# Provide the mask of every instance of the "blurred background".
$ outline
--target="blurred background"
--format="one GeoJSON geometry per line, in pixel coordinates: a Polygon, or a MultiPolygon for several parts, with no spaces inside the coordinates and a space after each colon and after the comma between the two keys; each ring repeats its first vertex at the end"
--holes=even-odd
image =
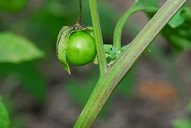
{"type": "MultiPolygon", "coordinates": [[[[66,71],[62,68],[56,56],[55,50],[55,46],[58,33],[62,26],[67,26],[72,25],[76,22],[78,13],[78,2],[66,0],[15,0],[0,0],[0,94],[9,112],[11,123],[10,128],[71,128],[75,122],[93,89],[98,79],[98,65],[90,64],[80,67],[71,67],[72,74],[69,76],[66,71]]],[[[165,29],[153,42],[149,47],[149,50],[144,52],[142,56],[127,75],[123,78],[100,114],[93,127],[98,128],[191,128],[190,119],[191,104],[189,108],[189,102],[191,94],[191,26],[191,10],[188,14],[188,20],[184,20],[185,26],[180,26],[175,29],[168,29],[174,32],[180,32],[182,38],[176,35],[177,38],[169,39],[168,31],[165,29]]],[[[116,24],[121,15],[133,4],[134,0],[103,0],[98,2],[102,32],[105,44],[112,44],[113,32],[116,24]]],[[[130,43],[136,35],[148,21],[147,16],[141,12],[133,15],[126,25],[123,32],[122,39],[123,45],[130,43]]],[[[83,1],[83,24],[87,25],[91,25],[90,10],[89,12],[88,1],[83,1]]],[[[164,0],[158,0],[160,6],[166,1],[164,0]]],[[[185,5],[191,7],[190,1],[185,5]]]]}

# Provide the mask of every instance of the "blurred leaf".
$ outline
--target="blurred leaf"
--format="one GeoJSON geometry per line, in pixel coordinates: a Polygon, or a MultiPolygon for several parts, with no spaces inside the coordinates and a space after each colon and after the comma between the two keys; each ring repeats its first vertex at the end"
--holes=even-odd
{"type": "Polygon", "coordinates": [[[168,25],[169,25],[173,28],[175,28],[179,26],[184,23],[185,20],[183,16],[182,18],[182,9],[178,11],[175,15],[176,16],[172,16],[174,17],[169,21],[168,25]]]}
{"type": "Polygon", "coordinates": [[[173,43],[171,44],[173,45],[178,49],[183,50],[181,49],[186,50],[191,48],[191,40],[188,39],[184,37],[179,36],[175,36],[175,33],[173,36],[172,34],[169,38],[168,36],[169,40],[169,43],[173,43]]]}
{"type": "MultiPolygon", "coordinates": [[[[115,27],[115,21],[118,14],[115,9],[114,10],[110,3],[109,5],[108,2],[104,1],[99,1],[98,3],[98,7],[100,20],[102,31],[102,33],[104,38],[109,38],[109,40],[112,35],[115,27]]],[[[91,26],[92,23],[91,18],[89,4],[89,2],[85,1],[83,3],[83,19],[82,17],[83,23],[84,25],[91,26]]],[[[79,2],[73,1],[73,3],[75,2],[75,11],[74,11],[76,15],[75,21],[76,19],[77,21],[77,14],[79,13],[76,13],[79,7],[78,3],[79,2]]],[[[71,10],[71,8],[68,9],[71,10]]]]}
{"type": "Polygon", "coordinates": [[[134,77],[135,71],[133,70],[129,71],[131,72],[126,73],[122,80],[120,82],[118,86],[117,87],[115,92],[120,94],[121,95],[125,97],[127,97],[133,94],[135,88],[134,84],[135,86],[135,81],[134,77]]]}
{"type": "Polygon", "coordinates": [[[182,16],[184,17],[186,21],[191,21],[191,8],[184,8],[182,12],[182,16]]]}
{"type": "MultiPolygon", "coordinates": [[[[70,80],[68,84],[67,85],[67,90],[75,102],[79,104],[80,106],[84,106],[85,105],[93,90],[94,89],[97,82],[98,77],[98,73],[94,73],[96,72],[94,71],[93,70],[94,74],[90,74],[87,80],[84,80],[83,82],[80,80],[70,80]]],[[[120,82],[116,89],[116,91],[114,91],[114,94],[116,94],[127,97],[128,96],[129,96],[133,93],[134,87],[134,69],[127,74],[125,76],[120,82]]],[[[109,106],[111,106],[112,98],[113,97],[111,97],[104,106],[100,114],[101,117],[104,117],[108,111],[109,106]]]]}
{"type": "Polygon", "coordinates": [[[173,122],[173,127],[176,128],[191,128],[191,120],[185,119],[177,119],[179,120],[175,120],[174,124],[173,122]]]}
{"type": "Polygon", "coordinates": [[[24,61],[28,61],[39,58],[43,57],[43,52],[40,50],[28,40],[26,38],[18,36],[12,33],[8,32],[3,32],[5,33],[0,33],[0,62],[4,62],[17,63],[24,61]]]}
{"type": "Polygon", "coordinates": [[[90,76],[87,81],[82,82],[78,80],[73,80],[69,81],[69,83],[67,85],[67,89],[70,94],[75,101],[76,102],[81,106],[84,106],[88,99],[91,93],[92,92],[97,81],[97,77],[93,75],[94,76],[90,76]]]}
{"type": "Polygon", "coordinates": [[[16,117],[17,119],[11,121],[10,127],[8,128],[24,128],[24,126],[22,122],[22,121],[19,120],[18,117],[16,117]]]}
{"type": "Polygon", "coordinates": [[[136,6],[135,7],[140,9],[138,10],[142,10],[146,12],[155,12],[159,9],[158,2],[157,0],[135,0],[135,4],[136,6]]]}
{"type": "Polygon", "coordinates": [[[10,122],[9,118],[8,113],[3,103],[2,104],[1,96],[0,99],[0,128],[8,128],[8,127],[10,123],[10,122]]]}
{"type": "Polygon", "coordinates": [[[32,63],[24,63],[18,66],[20,67],[17,67],[17,70],[20,75],[21,79],[22,85],[34,98],[35,96],[35,99],[41,102],[43,102],[45,100],[46,92],[46,87],[45,80],[41,74],[40,75],[40,71],[38,71],[32,63]]]}
{"type": "Polygon", "coordinates": [[[7,0],[9,1],[5,0],[0,0],[0,10],[5,12],[9,12],[13,13],[21,11],[26,5],[28,1],[29,0],[7,0]]]}
{"type": "Polygon", "coordinates": [[[34,97],[37,101],[42,102],[45,100],[46,94],[46,87],[45,80],[41,74],[40,71],[37,70],[33,63],[22,63],[18,64],[6,63],[0,63],[0,74],[4,75],[3,76],[12,74],[16,74],[20,78],[20,82],[23,84],[20,84],[28,93],[34,97]]]}
{"type": "Polygon", "coordinates": [[[188,107],[188,112],[191,113],[191,102],[190,100],[188,107]]]}
{"type": "Polygon", "coordinates": [[[173,49],[176,53],[180,53],[185,50],[191,49],[191,25],[190,25],[186,23],[185,23],[180,26],[176,28],[171,28],[170,26],[166,26],[162,31],[163,32],[161,32],[164,37],[165,37],[169,44],[171,44],[171,45],[173,49]]]}
{"type": "MultiPolygon", "coordinates": [[[[185,6],[181,8],[169,22],[164,28],[161,32],[162,34],[166,39],[172,46],[173,50],[177,53],[180,53],[185,50],[191,49],[191,23],[190,25],[191,17],[191,9],[188,7],[185,6]]],[[[135,8],[136,7],[145,12],[149,19],[151,19],[158,10],[157,0],[151,0],[147,1],[141,0],[137,0],[135,8]]]]}
{"type": "MultiPolygon", "coordinates": [[[[98,73],[95,71],[94,70],[94,74],[89,74],[91,75],[87,78],[89,79],[82,82],[81,80],[70,80],[67,85],[67,91],[68,91],[70,95],[76,103],[83,107],[86,103],[90,96],[97,82],[98,77],[98,73]]],[[[108,108],[110,105],[111,97],[104,106],[100,113],[100,117],[104,117],[106,115],[108,108]]]]}

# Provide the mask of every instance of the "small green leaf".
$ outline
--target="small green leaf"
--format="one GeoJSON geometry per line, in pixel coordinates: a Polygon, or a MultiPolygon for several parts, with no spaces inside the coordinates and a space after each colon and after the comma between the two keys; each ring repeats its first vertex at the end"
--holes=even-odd
{"type": "Polygon", "coordinates": [[[39,58],[43,57],[44,53],[40,50],[28,40],[26,38],[22,37],[19,36],[9,32],[3,32],[5,33],[0,33],[0,62],[17,63],[19,63],[25,61],[30,61],[39,58]]]}
{"type": "Polygon", "coordinates": [[[8,127],[10,123],[10,122],[9,118],[8,113],[4,105],[1,100],[1,96],[0,99],[0,128],[8,128],[8,127]]]}
{"type": "Polygon", "coordinates": [[[111,60],[109,61],[114,60],[118,57],[121,52],[119,49],[119,52],[116,48],[109,44],[104,44],[104,51],[106,55],[106,58],[110,58],[111,60]]]}
{"type": "Polygon", "coordinates": [[[110,53],[110,52],[113,47],[112,45],[108,44],[104,44],[103,49],[104,47],[104,52],[106,53],[110,53]]]}

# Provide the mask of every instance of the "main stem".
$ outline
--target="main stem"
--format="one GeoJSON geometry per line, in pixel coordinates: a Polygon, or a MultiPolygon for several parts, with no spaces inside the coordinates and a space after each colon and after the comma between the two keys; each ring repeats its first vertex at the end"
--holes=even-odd
{"type": "Polygon", "coordinates": [[[105,75],[107,68],[107,63],[105,55],[103,48],[103,40],[102,36],[100,23],[99,18],[97,4],[97,0],[89,0],[90,5],[90,9],[92,18],[92,22],[94,34],[95,42],[96,42],[97,54],[98,61],[99,63],[100,77],[103,77],[105,75]]]}
{"type": "MultiPolygon", "coordinates": [[[[156,36],[164,26],[172,17],[186,1],[187,0],[168,0],[155,15],[149,22],[136,37],[132,42],[130,46],[119,58],[113,66],[108,72],[106,76],[100,77],[100,78],[86,105],[83,110],[76,123],[73,128],[90,128],[97,117],[100,111],[111,94],[114,89],[122,78],[132,66],[133,64],[141,54],[156,36]]],[[[96,2],[96,0],[90,0],[90,4],[94,5],[96,2]]],[[[95,18],[98,17],[96,16],[98,15],[91,16],[95,18]]]]}

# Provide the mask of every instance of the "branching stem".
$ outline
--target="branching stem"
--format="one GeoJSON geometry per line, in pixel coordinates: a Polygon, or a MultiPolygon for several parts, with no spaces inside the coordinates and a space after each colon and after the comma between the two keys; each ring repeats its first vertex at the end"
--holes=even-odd
{"type": "MultiPolygon", "coordinates": [[[[91,95],[82,112],[75,124],[73,128],[90,128],[97,117],[102,108],[109,97],[119,82],[132,66],[138,58],[148,46],[151,42],[165,25],[173,16],[180,8],[186,1],[187,0],[168,0],[160,9],[141,31],[131,43],[131,44],[128,49],[124,51],[111,68],[105,75],[101,75],[99,80],[94,90],[91,95]]],[[[93,26],[94,30],[95,36],[96,41],[99,41],[98,47],[102,50],[97,52],[101,52],[101,56],[103,54],[102,47],[103,47],[99,23],[98,24],[99,19],[97,11],[97,5],[96,0],[89,0],[90,2],[90,6],[92,17],[93,26]]],[[[100,69],[103,69],[105,73],[105,61],[102,56],[100,61],[99,66],[100,64],[100,69]]],[[[98,53],[98,57],[100,57],[100,53],[98,53]]]]}

